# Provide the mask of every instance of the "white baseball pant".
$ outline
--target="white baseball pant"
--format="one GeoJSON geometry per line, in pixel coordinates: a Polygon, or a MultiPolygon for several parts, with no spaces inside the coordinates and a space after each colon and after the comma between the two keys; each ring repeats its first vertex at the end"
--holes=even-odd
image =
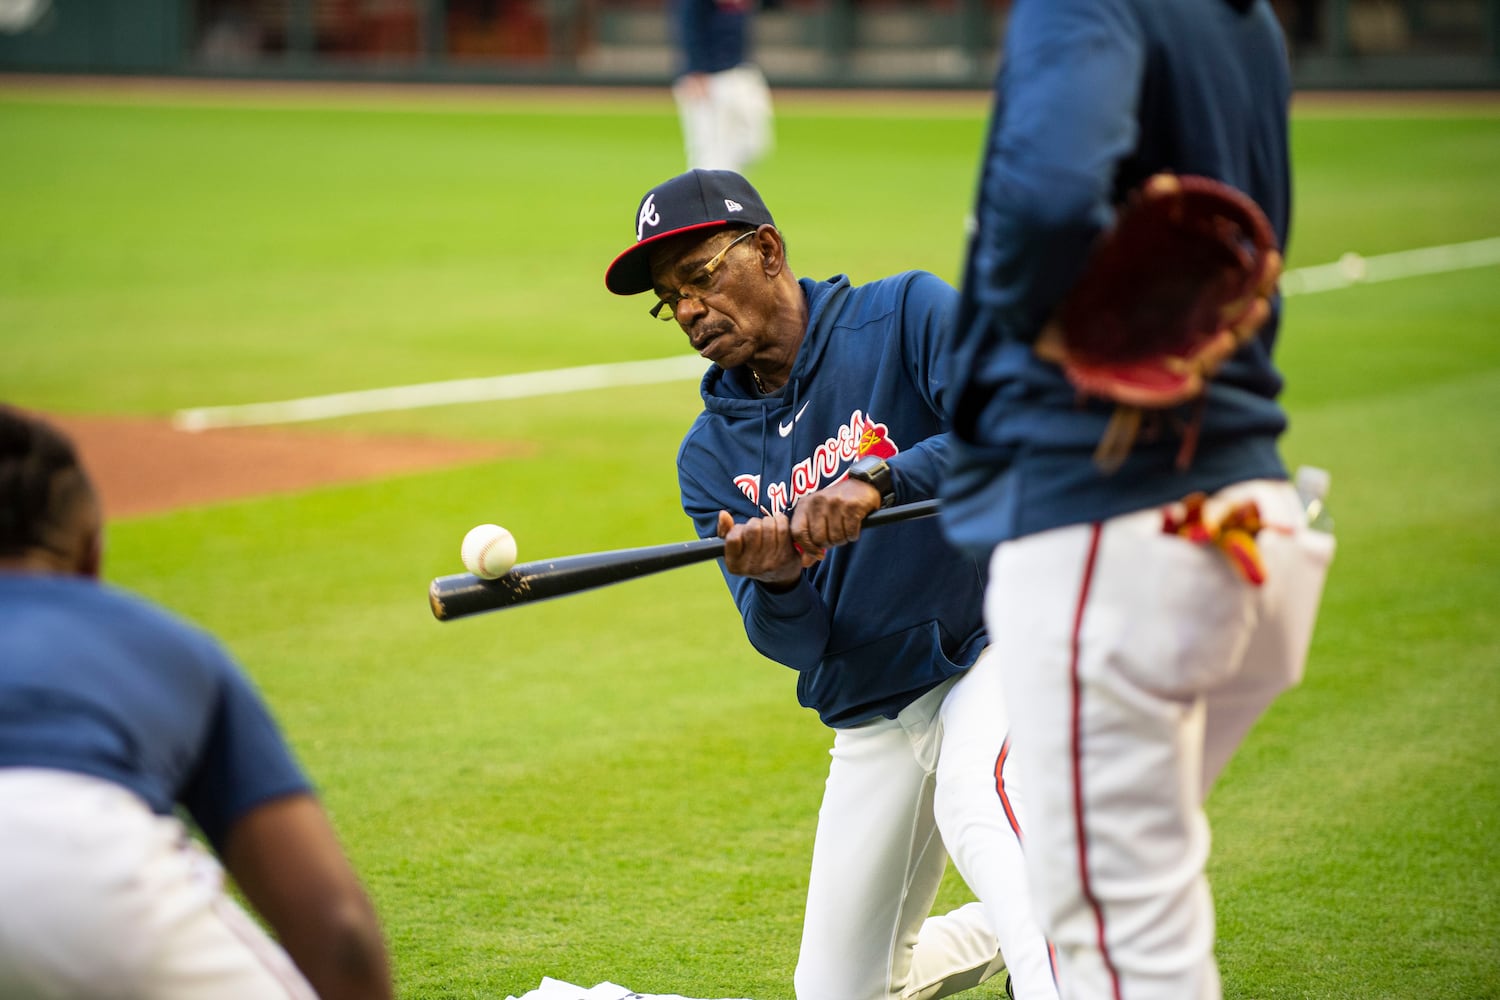
{"type": "Polygon", "coordinates": [[[1019,1000],[1052,1000],[1056,995],[1047,945],[1032,914],[1016,823],[1024,808],[1004,755],[1006,731],[997,660],[987,652],[971,669],[927,693],[892,720],[880,719],[836,732],[815,841],[800,957],[794,982],[800,1000],[933,1000],[973,987],[1008,966],[1019,1000]],[[959,872],[979,900],[946,914],[930,916],[950,853],[959,872]]]}
{"type": "Polygon", "coordinates": [[[0,769],[0,995],[9,1000],[201,1000],[317,1000],[314,992],[282,949],[224,892],[222,870],[210,854],[196,844],[176,818],[156,816],[138,797],[116,784],[84,775],[44,769],[0,769]]]}
{"type": "Polygon", "coordinates": [[[731,69],[706,75],[706,93],[700,93],[680,81],[672,87],[679,113],[689,169],[726,169],[740,172],[769,153],[774,146],[773,111],[769,87],[761,70],[753,64],[743,64],[731,69]]]}
{"type": "Polygon", "coordinates": [[[1027,863],[1038,915],[1056,951],[1062,997],[1126,1000],[1217,1000],[1222,995],[1214,954],[1214,908],[1204,871],[1211,836],[1201,803],[1256,719],[1282,691],[1299,682],[1334,544],[1332,537],[1309,529],[1295,489],[1283,481],[1248,481],[1210,498],[1210,506],[1255,500],[1267,527],[1257,537],[1268,579],[1256,588],[1237,575],[1221,552],[1163,532],[1163,511],[1151,508],[1092,525],[1068,526],[1001,544],[993,554],[985,609],[1012,719],[1015,761],[1028,789],[1027,863]]]}

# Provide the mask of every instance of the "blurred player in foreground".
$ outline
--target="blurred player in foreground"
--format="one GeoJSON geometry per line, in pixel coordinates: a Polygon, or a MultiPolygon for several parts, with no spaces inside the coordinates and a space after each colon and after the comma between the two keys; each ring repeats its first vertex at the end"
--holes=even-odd
{"type": "Polygon", "coordinates": [[[683,62],[672,89],[679,113],[689,168],[726,169],[742,172],[769,153],[773,146],[773,111],[769,86],[760,68],[750,59],[750,36],[755,0],[672,0],[673,27],[683,62]]]}
{"type": "Polygon", "coordinates": [[[393,997],[385,947],[373,908],[344,855],[327,818],[252,685],[210,636],[99,580],[102,528],[99,500],[69,441],[40,419],[0,406],[0,995],[9,1000],[107,997],[375,1000],[393,997]],[[220,867],[172,813],[179,804],[196,821],[248,900],[280,938],[279,946],[226,894],[220,867]]]}
{"type": "Polygon", "coordinates": [[[884,527],[859,541],[861,520],[880,507],[934,496],[945,459],[944,419],[950,396],[943,365],[957,292],[931,273],[911,271],[856,287],[843,275],[824,281],[798,280],[788,268],[785,244],[757,190],[733,171],[692,171],[658,184],[640,201],[634,243],[607,269],[606,286],[619,295],[653,292],[652,317],[675,322],[710,366],[701,384],[704,410],[681,444],[678,462],[682,502],[701,536],[726,538],[723,571],[755,648],[799,672],[798,698],[836,732],[814,848],[796,987],[801,1000],[945,997],[978,984],[1008,964],[1018,998],[1056,997],[1047,948],[1030,913],[1002,725],[996,662],[985,651],[980,566],[946,545],[933,518],[884,527]],[[929,918],[949,855],[981,902],[929,918]]]}
{"type": "Polygon", "coordinates": [[[1286,116],[1290,89],[1284,39],[1265,0],[1018,0],[1009,20],[966,267],[953,372],[961,379],[951,477],[943,488],[945,526],[954,542],[990,562],[986,617],[1001,661],[1017,762],[1029,793],[1026,851],[1038,912],[1057,953],[1063,997],[1192,1000],[1222,995],[1214,954],[1214,909],[1204,870],[1210,839],[1202,800],[1254,722],[1277,695],[1299,680],[1334,542],[1310,529],[1277,450],[1287,420],[1276,400],[1283,382],[1271,361],[1280,304],[1266,285],[1247,328],[1228,331],[1240,343],[1196,399],[1145,414],[1138,433],[1101,468],[1095,450],[1121,409],[1110,399],[1088,400],[1038,344],[1128,195],[1158,172],[1207,176],[1245,192],[1260,206],[1284,246],[1291,198],[1286,116]],[[1264,526],[1233,539],[1230,525],[1253,517],[1264,526]]]}

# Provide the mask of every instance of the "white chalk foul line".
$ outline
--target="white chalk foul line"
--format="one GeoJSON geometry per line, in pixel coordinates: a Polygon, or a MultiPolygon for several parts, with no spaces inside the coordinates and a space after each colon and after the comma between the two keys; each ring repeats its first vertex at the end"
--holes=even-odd
{"type": "Polygon", "coordinates": [[[657,360],[604,364],[500,376],[443,381],[252,404],[185,409],[177,412],[172,420],[177,429],[189,431],[309,421],[363,413],[386,412],[442,405],[516,399],[596,389],[661,383],[702,377],[708,363],[698,356],[681,356],[657,360]]]}
{"type": "MultiPolygon", "coordinates": [[[[608,388],[652,384],[701,378],[707,365],[697,356],[678,356],[664,359],[585,366],[490,377],[443,381],[252,404],[184,409],[174,414],[173,425],[187,431],[300,422],[366,413],[399,411],[443,405],[508,400],[608,388]]],[[[1281,287],[1285,296],[1320,293],[1365,284],[1500,264],[1499,237],[1366,257],[1348,252],[1336,262],[1290,270],[1282,276],[1281,287]]]]}
{"type": "Polygon", "coordinates": [[[1437,246],[1365,257],[1355,253],[1346,253],[1336,262],[1292,270],[1283,275],[1281,286],[1283,295],[1310,294],[1341,289],[1357,284],[1367,284],[1482,267],[1500,264],[1500,237],[1469,242],[1437,246]]]}

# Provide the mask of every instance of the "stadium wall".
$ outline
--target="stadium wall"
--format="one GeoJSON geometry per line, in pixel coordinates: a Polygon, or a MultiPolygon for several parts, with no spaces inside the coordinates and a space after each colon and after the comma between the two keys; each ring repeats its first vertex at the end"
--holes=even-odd
{"type": "MultiPolygon", "coordinates": [[[[675,68],[665,0],[9,0],[0,7],[0,72],[486,83],[665,85],[675,68]]],[[[1010,3],[1005,0],[763,0],[756,26],[756,56],[773,85],[824,87],[984,88],[990,84],[1010,3]]],[[[1303,89],[1488,89],[1500,87],[1500,0],[1273,0],[1288,32],[1298,86],[1303,89]]]]}

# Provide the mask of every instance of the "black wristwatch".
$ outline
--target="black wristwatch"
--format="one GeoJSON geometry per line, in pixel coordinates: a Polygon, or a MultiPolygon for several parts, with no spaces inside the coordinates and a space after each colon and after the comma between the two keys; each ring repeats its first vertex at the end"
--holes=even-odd
{"type": "Polygon", "coordinates": [[[875,487],[880,494],[881,508],[889,507],[896,501],[892,469],[882,458],[871,455],[867,455],[855,461],[850,467],[847,474],[849,478],[865,482],[875,487]]]}

